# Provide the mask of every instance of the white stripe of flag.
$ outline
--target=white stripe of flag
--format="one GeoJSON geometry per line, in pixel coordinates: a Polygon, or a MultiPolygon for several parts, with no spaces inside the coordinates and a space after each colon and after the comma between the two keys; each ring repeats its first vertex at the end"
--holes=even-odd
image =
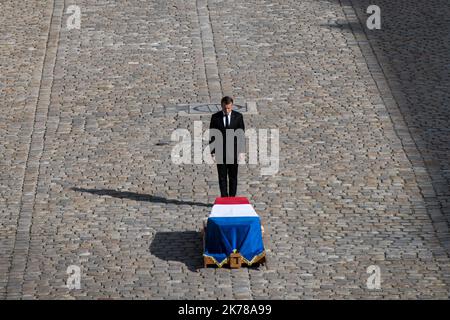
{"type": "Polygon", "coordinates": [[[214,204],[211,213],[208,218],[225,217],[259,217],[251,204],[234,204],[230,205],[214,204]]]}

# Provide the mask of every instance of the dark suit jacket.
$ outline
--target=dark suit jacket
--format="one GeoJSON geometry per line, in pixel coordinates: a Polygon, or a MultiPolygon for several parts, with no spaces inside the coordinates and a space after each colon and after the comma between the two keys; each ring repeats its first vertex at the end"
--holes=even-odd
{"type": "MultiPolygon", "coordinates": [[[[209,129],[218,129],[222,133],[223,143],[223,155],[225,160],[226,154],[226,130],[224,124],[224,115],[222,111],[213,114],[211,118],[210,125],[209,129]]],[[[242,113],[232,110],[231,115],[230,125],[229,129],[238,130],[236,129],[241,129],[245,132],[245,127],[242,113]]],[[[243,141],[244,143],[237,144],[237,136],[234,139],[234,160],[236,164],[237,154],[240,153],[245,153],[245,138],[243,141]]],[[[217,148],[211,149],[216,146],[212,143],[215,141],[215,137],[210,135],[210,140],[209,142],[212,154],[214,154],[217,148]]]]}

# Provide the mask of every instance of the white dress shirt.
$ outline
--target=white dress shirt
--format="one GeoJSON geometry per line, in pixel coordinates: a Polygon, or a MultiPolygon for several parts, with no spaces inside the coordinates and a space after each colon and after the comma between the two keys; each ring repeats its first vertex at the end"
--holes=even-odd
{"type": "MultiPolygon", "coordinates": [[[[228,122],[230,126],[231,124],[231,113],[233,111],[229,111],[231,112],[226,116],[228,117],[228,122]]],[[[223,113],[223,122],[225,128],[226,126],[226,124],[225,113],[223,113]]]]}

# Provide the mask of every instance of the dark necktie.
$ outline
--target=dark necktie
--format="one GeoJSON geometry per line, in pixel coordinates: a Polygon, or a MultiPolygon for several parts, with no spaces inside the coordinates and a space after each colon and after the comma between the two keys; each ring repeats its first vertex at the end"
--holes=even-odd
{"type": "Polygon", "coordinates": [[[226,119],[226,128],[229,128],[229,120],[228,115],[225,115],[226,119]]]}

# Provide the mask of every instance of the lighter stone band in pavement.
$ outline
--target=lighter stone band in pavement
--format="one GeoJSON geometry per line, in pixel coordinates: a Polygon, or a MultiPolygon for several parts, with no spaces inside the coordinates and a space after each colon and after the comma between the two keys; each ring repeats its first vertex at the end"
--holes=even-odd
{"type": "MultiPolygon", "coordinates": [[[[216,55],[216,51],[214,43],[214,39],[207,0],[197,0],[197,11],[201,36],[203,54],[203,58],[205,65],[205,69],[208,88],[209,93],[210,103],[214,103],[219,101],[223,95],[223,93],[216,55]]],[[[250,279],[248,270],[244,270],[240,278],[239,285],[237,288],[233,286],[234,299],[251,299],[251,292],[250,279]]]]}
{"type": "Polygon", "coordinates": [[[220,79],[216,57],[216,52],[214,44],[214,39],[211,24],[207,0],[197,0],[196,4],[200,30],[205,68],[206,77],[209,94],[209,103],[219,101],[222,96],[222,92],[223,92],[220,79]]]}
{"type": "Polygon", "coordinates": [[[30,237],[30,232],[38,178],[39,174],[40,161],[43,151],[48,111],[50,103],[52,85],[53,83],[53,73],[55,64],[64,3],[62,0],[55,0],[52,4],[50,23],[45,55],[43,63],[38,95],[34,119],[23,182],[22,196],[13,253],[10,270],[8,276],[8,282],[6,292],[7,299],[16,299],[22,297],[22,288],[29,249],[30,237]]]}

